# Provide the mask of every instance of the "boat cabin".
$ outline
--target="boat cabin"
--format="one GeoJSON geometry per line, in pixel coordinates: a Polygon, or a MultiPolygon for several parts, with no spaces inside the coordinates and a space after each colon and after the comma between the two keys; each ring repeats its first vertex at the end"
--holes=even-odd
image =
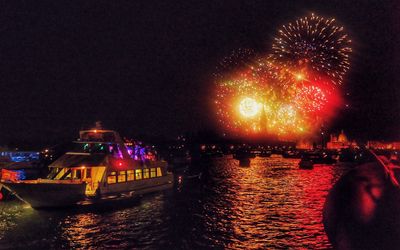
{"type": "Polygon", "coordinates": [[[93,196],[100,191],[104,193],[115,191],[125,188],[127,184],[137,184],[142,181],[165,176],[167,171],[165,162],[153,160],[155,155],[150,153],[148,159],[146,155],[139,157],[135,154],[135,150],[126,146],[119,136],[115,131],[107,130],[87,130],[80,132],[80,139],[74,142],[74,149],[62,156],[50,165],[51,171],[47,178],[51,180],[63,182],[67,181],[87,184],[85,194],[88,196],[93,196]]]}

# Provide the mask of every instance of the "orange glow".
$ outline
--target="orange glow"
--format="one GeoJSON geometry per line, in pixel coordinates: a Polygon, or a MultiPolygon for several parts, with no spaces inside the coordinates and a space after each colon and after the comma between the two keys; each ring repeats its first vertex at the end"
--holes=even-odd
{"type": "Polygon", "coordinates": [[[304,79],[304,75],[300,73],[299,73],[297,74],[296,75],[296,80],[303,80],[304,79]]]}
{"type": "Polygon", "coordinates": [[[234,134],[243,136],[270,137],[286,140],[294,140],[304,138],[313,137],[322,124],[327,124],[334,116],[338,107],[342,104],[341,95],[338,88],[331,83],[329,78],[325,77],[318,72],[313,71],[306,66],[288,67],[281,67],[265,61],[261,62],[245,69],[239,70],[228,75],[224,78],[218,79],[217,84],[215,104],[216,104],[218,118],[226,130],[234,134]]]}

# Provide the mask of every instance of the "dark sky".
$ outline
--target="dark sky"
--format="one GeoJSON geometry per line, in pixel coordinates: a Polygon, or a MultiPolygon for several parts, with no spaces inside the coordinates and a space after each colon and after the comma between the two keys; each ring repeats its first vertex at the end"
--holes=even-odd
{"type": "Polygon", "coordinates": [[[100,120],[109,127],[117,129],[123,134],[138,134],[173,135],[185,131],[195,131],[213,126],[213,112],[210,108],[211,75],[218,61],[238,48],[249,48],[261,51],[268,51],[277,26],[311,12],[335,18],[351,33],[354,47],[351,70],[344,87],[352,94],[348,98],[350,108],[342,112],[333,125],[333,129],[344,129],[354,137],[365,138],[400,139],[399,52],[400,12],[394,1],[266,1],[204,1],[1,1],[0,6],[0,79],[1,89],[0,122],[0,145],[12,142],[51,142],[58,138],[75,137],[81,126],[100,120]]]}

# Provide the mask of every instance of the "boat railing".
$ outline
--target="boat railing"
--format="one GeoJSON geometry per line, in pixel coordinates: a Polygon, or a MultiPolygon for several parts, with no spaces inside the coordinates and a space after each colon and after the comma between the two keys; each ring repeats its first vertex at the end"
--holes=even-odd
{"type": "Polygon", "coordinates": [[[62,184],[80,184],[85,182],[80,179],[67,179],[61,180],[47,179],[43,179],[39,178],[38,180],[37,178],[37,183],[41,183],[62,184]]]}

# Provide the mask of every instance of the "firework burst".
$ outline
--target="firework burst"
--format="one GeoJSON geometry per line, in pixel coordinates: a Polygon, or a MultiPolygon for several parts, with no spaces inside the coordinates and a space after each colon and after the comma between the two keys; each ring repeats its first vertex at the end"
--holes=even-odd
{"type": "Polygon", "coordinates": [[[315,132],[325,123],[330,120],[341,103],[341,99],[338,85],[342,83],[344,75],[349,68],[349,56],[351,51],[349,38],[337,24],[334,19],[327,19],[313,15],[299,19],[292,23],[283,26],[273,44],[273,53],[265,56],[256,57],[254,51],[245,49],[238,50],[227,57],[218,65],[215,75],[216,92],[214,96],[218,119],[225,129],[236,134],[274,136],[283,139],[303,138],[311,135],[315,132]]]}
{"type": "Polygon", "coordinates": [[[266,99],[270,100],[274,99],[274,93],[272,87],[268,87],[265,82],[265,78],[256,73],[257,71],[254,67],[250,67],[238,73],[216,78],[216,86],[217,84],[215,103],[217,110],[217,114],[219,121],[223,124],[225,128],[235,132],[255,133],[261,129],[260,124],[260,120],[264,109],[263,104],[266,99]]]}
{"type": "Polygon", "coordinates": [[[309,67],[318,72],[324,74],[330,78],[331,82],[338,85],[342,84],[344,75],[348,70],[350,65],[349,58],[352,50],[350,46],[351,42],[343,27],[339,26],[333,18],[328,19],[313,14],[299,19],[294,22],[282,26],[273,42],[272,49],[273,49],[272,58],[275,63],[284,67],[288,66],[302,68],[309,67]]]}

